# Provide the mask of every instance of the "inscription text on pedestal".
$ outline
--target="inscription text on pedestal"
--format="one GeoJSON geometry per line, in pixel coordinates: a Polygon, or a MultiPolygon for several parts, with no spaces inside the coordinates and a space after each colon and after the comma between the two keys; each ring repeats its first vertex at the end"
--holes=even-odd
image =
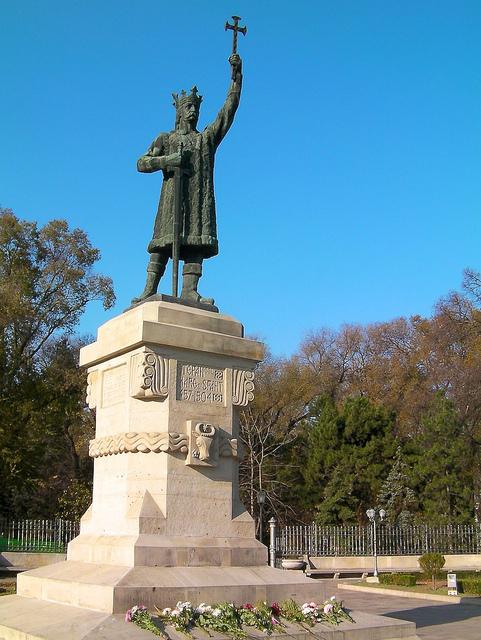
{"type": "Polygon", "coordinates": [[[224,404],[225,394],[225,369],[221,369],[188,363],[178,362],[177,381],[177,399],[205,404],[215,404],[220,405],[224,404]]]}
{"type": "Polygon", "coordinates": [[[125,364],[103,371],[102,390],[102,407],[109,407],[124,402],[126,394],[127,369],[125,364]]]}

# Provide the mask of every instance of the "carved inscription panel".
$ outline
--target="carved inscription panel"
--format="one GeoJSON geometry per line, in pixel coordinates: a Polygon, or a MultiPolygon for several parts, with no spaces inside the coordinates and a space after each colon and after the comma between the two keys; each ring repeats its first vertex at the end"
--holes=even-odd
{"type": "Polygon", "coordinates": [[[187,401],[205,404],[223,405],[225,400],[225,369],[221,369],[188,363],[178,362],[177,383],[177,399],[187,401]]]}
{"type": "Polygon", "coordinates": [[[126,365],[122,365],[109,369],[108,369],[103,372],[102,379],[102,407],[109,407],[124,402],[126,394],[127,372],[126,365]]]}

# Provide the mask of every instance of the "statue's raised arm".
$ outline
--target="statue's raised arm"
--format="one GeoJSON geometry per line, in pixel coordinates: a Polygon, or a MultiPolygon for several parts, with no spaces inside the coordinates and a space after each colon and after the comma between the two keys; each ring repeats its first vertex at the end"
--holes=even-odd
{"type": "Polygon", "coordinates": [[[225,102],[214,121],[206,130],[210,130],[214,140],[215,146],[218,146],[228,131],[232,124],[239,104],[242,87],[242,61],[239,55],[236,53],[230,56],[229,61],[232,72],[232,82],[229,88],[225,102]]]}

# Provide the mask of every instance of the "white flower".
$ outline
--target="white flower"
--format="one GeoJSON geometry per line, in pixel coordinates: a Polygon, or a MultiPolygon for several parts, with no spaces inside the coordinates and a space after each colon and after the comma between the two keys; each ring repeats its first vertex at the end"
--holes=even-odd
{"type": "Polygon", "coordinates": [[[332,603],[329,603],[325,605],[323,610],[325,614],[328,614],[332,612],[333,608],[333,607],[332,603]]]}
{"type": "Polygon", "coordinates": [[[196,613],[201,614],[212,611],[211,610],[211,607],[205,603],[201,603],[200,605],[196,607],[195,611],[196,613]]]}
{"type": "Polygon", "coordinates": [[[214,617],[218,617],[222,614],[221,609],[217,608],[212,610],[212,614],[214,617]]]}
{"type": "Polygon", "coordinates": [[[164,610],[163,608],[162,615],[166,616],[170,614],[172,611],[172,609],[170,608],[165,608],[164,610]]]}
{"type": "Polygon", "coordinates": [[[175,617],[179,617],[180,615],[180,611],[176,608],[171,611],[171,616],[175,617]]]}
{"type": "Polygon", "coordinates": [[[337,600],[336,599],[336,596],[334,595],[332,596],[331,596],[330,600],[333,601],[337,600]]]}

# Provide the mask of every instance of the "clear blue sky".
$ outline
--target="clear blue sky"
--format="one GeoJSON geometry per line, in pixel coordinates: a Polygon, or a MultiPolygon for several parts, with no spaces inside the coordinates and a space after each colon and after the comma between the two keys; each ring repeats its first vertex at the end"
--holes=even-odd
{"type": "MultiPolygon", "coordinates": [[[[222,312],[239,318],[248,332],[264,338],[276,354],[290,354],[309,329],[385,320],[402,315],[430,314],[436,299],[459,285],[463,267],[481,268],[481,4],[478,0],[389,0],[253,1],[69,0],[3,2],[0,18],[0,64],[2,84],[0,107],[0,205],[12,208],[18,216],[42,222],[59,217],[86,230],[103,255],[99,269],[113,278],[117,296],[116,308],[108,312],[92,304],[82,320],[80,331],[94,333],[98,324],[121,312],[143,287],[149,241],[161,186],[161,174],[137,174],[136,161],[158,132],[172,129],[174,116],[170,93],[197,84],[204,98],[199,127],[210,123],[222,103],[229,81],[228,57],[232,38],[222,27],[231,14],[241,15],[250,32],[238,44],[244,63],[244,92],[234,126],[220,148],[216,160],[216,191],[221,255],[206,262],[200,292],[214,297],[222,312]]],[[[170,273],[160,289],[170,294],[170,273]]]]}

